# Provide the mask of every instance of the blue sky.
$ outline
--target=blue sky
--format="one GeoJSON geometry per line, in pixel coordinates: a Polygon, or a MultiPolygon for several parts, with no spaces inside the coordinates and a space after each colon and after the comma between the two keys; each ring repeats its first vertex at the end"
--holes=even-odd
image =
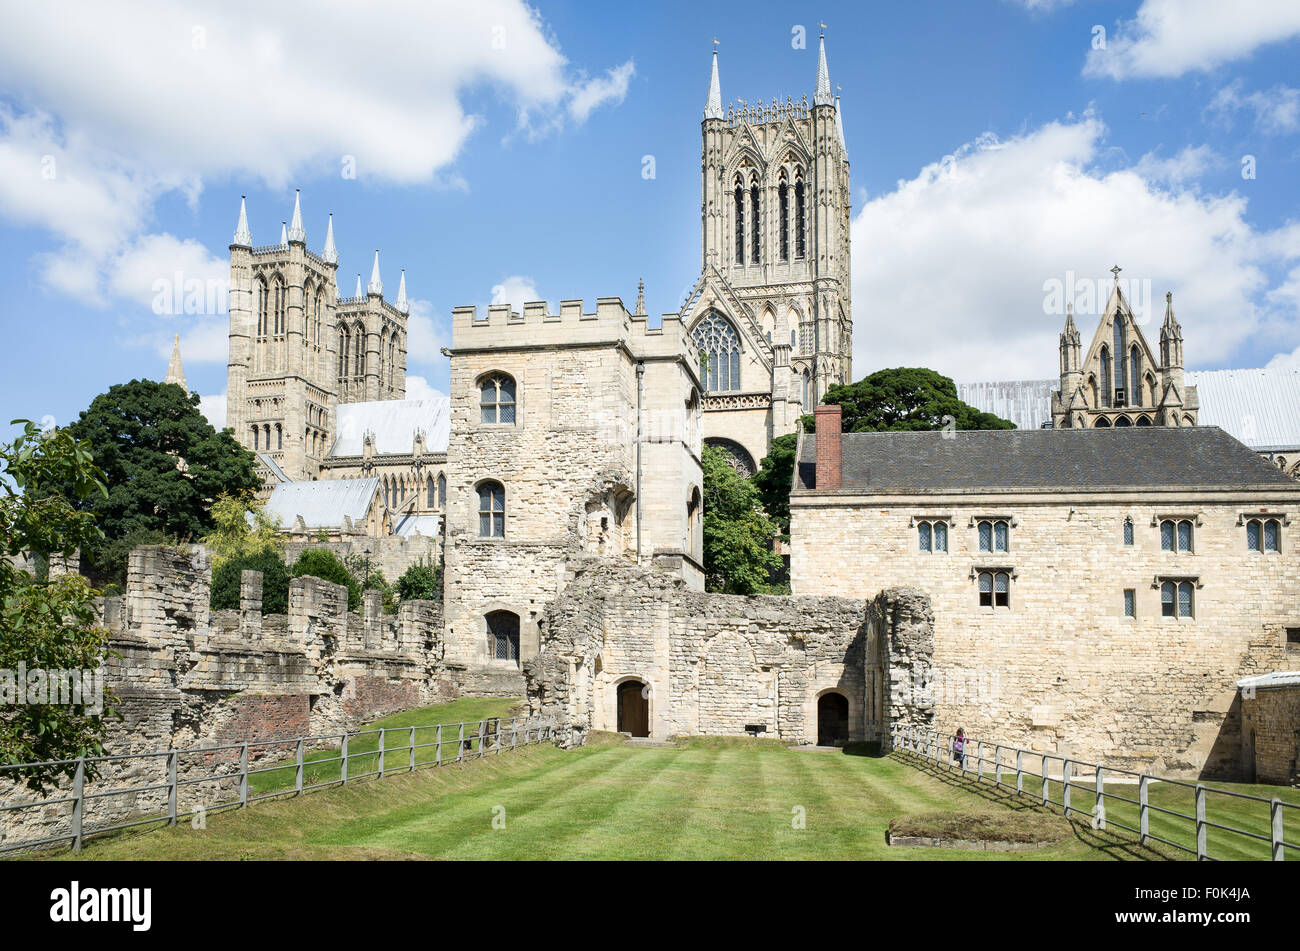
{"type": "MultiPolygon", "coordinates": [[[[1173,291],[1190,367],[1300,366],[1300,9],[1293,0],[1071,2],[1012,0],[894,3],[538,3],[489,0],[474,4],[320,3],[298,8],[178,3],[145,7],[66,3],[58,11],[10,6],[0,38],[0,280],[7,289],[0,397],[4,416],[69,421],[111,383],[164,374],[173,333],[180,333],[189,383],[219,416],[225,387],[225,315],[206,301],[196,314],[155,307],[158,281],[220,286],[241,194],[247,195],[254,244],[274,244],[300,187],[309,247],[319,251],[333,211],[345,295],[377,247],[390,296],[403,266],[414,305],[409,345],[412,387],[446,389],[447,318],[456,304],[621,295],[630,306],[642,277],[651,313],[675,311],[699,273],[699,129],[714,38],[718,38],[723,102],[812,94],[819,21],[825,20],[831,82],[840,86],[853,183],[855,377],[892,364],[929,365],[961,380],[1053,377],[1061,317],[1047,301],[1049,284],[1107,281],[1114,263],[1159,324],[1165,291],[1173,291]]],[[[1079,320],[1086,337],[1096,322],[1084,307],[1079,320]]]]}

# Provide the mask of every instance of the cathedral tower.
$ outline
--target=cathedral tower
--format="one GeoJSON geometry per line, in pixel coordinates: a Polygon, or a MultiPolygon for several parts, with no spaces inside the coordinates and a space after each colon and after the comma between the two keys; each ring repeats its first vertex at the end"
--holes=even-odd
{"type": "Polygon", "coordinates": [[[359,274],[354,297],[340,298],[337,280],[338,259],[331,214],[321,254],[308,250],[298,194],[290,222],[283,226],[279,244],[253,248],[244,199],[230,248],[231,262],[227,422],[243,446],[263,455],[291,481],[315,478],[321,463],[337,435],[336,410],[339,403],[402,398],[405,394],[407,306],[404,271],[395,303],[384,301],[377,250],[368,289],[362,293],[359,274]]]}
{"type": "Polygon", "coordinates": [[[820,42],[812,104],[807,99],[723,105],[716,49],[702,125],[702,274],[680,314],[706,358],[703,432],[707,441],[725,449],[740,470],[753,472],[774,437],[794,431],[800,415],[810,412],[829,386],[851,380],[852,343],[849,166],[838,97],[832,92],[823,37],[820,42]]]}

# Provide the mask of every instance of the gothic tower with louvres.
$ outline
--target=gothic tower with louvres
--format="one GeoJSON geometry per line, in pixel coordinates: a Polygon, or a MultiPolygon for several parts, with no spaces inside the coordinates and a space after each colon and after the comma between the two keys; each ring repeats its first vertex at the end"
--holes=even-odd
{"type": "Polygon", "coordinates": [[[230,248],[231,264],[227,422],[243,446],[260,454],[267,477],[278,466],[277,480],[314,479],[338,435],[338,405],[401,398],[405,396],[408,306],[404,271],[393,303],[385,299],[376,250],[369,282],[363,290],[360,273],[352,296],[341,296],[337,276],[339,263],[331,214],[320,254],[308,250],[300,196],[296,196],[291,222],[283,223],[279,243],[254,248],[244,201],[230,248]]]}
{"type": "Polygon", "coordinates": [[[702,274],[680,313],[706,362],[702,429],[706,442],[722,447],[739,470],[753,473],[774,437],[793,432],[801,415],[809,413],[830,386],[851,380],[852,339],[849,166],[839,99],[831,87],[824,38],[820,39],[814,96],[750,104],[741,100],[723,110],[716,49],[702,126],[702,274]]]}

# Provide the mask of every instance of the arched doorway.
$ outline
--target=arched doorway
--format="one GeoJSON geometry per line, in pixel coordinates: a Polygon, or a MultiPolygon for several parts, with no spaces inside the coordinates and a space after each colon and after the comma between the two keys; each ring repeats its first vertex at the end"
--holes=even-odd
{"type": "Polygon", "coordinates": [[[617,730],[621,733],[627,733],[634,737],[649,737],[649,712],[648,685],[638,680],[626,680],[617,686],[617,730]]]}
{"type": "Polygon", "coordinates": [[[818,746],[842,746],[848,741],[849,715],[849,707],[848,700],[844,695],[834,692],[828,692],[818,698],[818,746]]]}

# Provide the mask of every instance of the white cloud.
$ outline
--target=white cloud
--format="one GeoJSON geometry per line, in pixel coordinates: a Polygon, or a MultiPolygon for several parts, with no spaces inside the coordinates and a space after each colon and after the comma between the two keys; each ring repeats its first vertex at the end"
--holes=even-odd
{"type": "Polygon", "coordinates": [[[1008,0],[1032,12],[1049,12],[1073,4],[1076,0],[1008,0]]]}
{"type": "Polygon", "coordinates": [[[223,391],[222,393],[213,395],[201,395],[199,409],[213,427],[219,431],[226,427],[227,403],[227,393],[223,391]]]}
{"type": "Polygon", "coordinates": [[[579,123],[583,123],[594,109],[607,103],[620,104],[625,99],[630,80],[635,73],[634,61],[630,59],[620,66],[610,69],[605,76],[593,78],[578,85],[574,91],[568,107],[570,115],[579,123]]]}
{"type": "MultiPolygon", "coordinates": [[[[860,377],[876,368],[923,363],[959,380],[1049,378],[1058,372],[1056,354],[1062,314],[1048,312],[1047,281],[1095,280],[1104,299],[1111,279],[1106,269],[1118,261],[1158,322],[1166,289],[1173,291],[1190,366],[1222,362],[1244,343],[1294,346],[1299,319],[1297,299],[1268,284],[1271,269],[1300,265],[1300,226],[1257,232],[1245,221],[1246,200],[1238,195],[1206,196],[1190,189],[1152,182],[1136,167],[1101,170],[1106,126],[1094,115],[1051,124],[1004,142],[987,135],[923,169],[917,177],[864,205],[852,224],[854,258],[853,293],[857,326],[854,376],[860,377]]],[[[1088,343],[1102,299],[1077,320],[1088,343]]]]}
{"type": "Polygon", "coordinates": [[[1207,108],[1207,112],[1214,113],[1226,121],[1236,112],[1246,108],[1254,112],[1256,128],[1266,134],[1285,134],[1300,131],[1300,89],[1279,85],[1268,91],[1256,91],[1246,95],[1242,95],[1243,83],[1237,80],[1219,91],[1207,108]]]}
{"type": "Polygon", "coordinates": [[[509,304],[513,311],[522,313],[524,303],[542,299],[531,277],[512,275],[503,279],[501,283],[492,287],[491,304],[509,304]]]}
{"type": "MultiPolygon", "coordinates": [[[[245,0],[216,5],[190,0],[151,4],[128,15],[97,0],[73,0],[59,5],[13,5],[0,32],[0,84],[10,105],[0,104],[0,216],[49,231],[63,247],[37,261],[47,286],[101,304],[124,287],[106,282],[114,259],[129,254],[151,222],[155,201],[173,191],[196,204],[205,177],[254,178],[274,188],[311,175],[336,175],[348,161],[361,181],[406,183],[434,181],[454,161],[469,135],[486,121],[462,105],[466,94],[486,87],[509,106],[525,129],[555,129],[566,115],[579,122],[601,103],[622,101],[632,69],[631,61],[594,80],[571,67],[540,15],[523,0],[444,0],[414,4],[390,0],[317,0],[306,24],[298,8],[245,0]]],[[[187,264],[202,266],[194,249],[180,249],[187,264]]]]}
{"type": "Polygon", "coordinates": [[[440,398],[447,396],[429,384],[425,377],[408,375],[406,379],[406,398],[424,400],[440,398]]]}
{"type": "Polygon", "coordinates": [[[1203,71],[1249,55],[1262,46],[1300,36],[1300,5],[1291,0],[1144,0],[1135,19],[1120,23],[1110,36],[1105,49],[1090,49],[1083,74],[1120,80],[1133,77],[1177,77],[1193,71],[1203,71]]]}
{"type": "Polygon", "coordinates": [[[412,300],[408,323],[407,350],[409,362],[440,362],[445,359],[440,352],[442,348],[450,345],[450,337],[446,323],[435,311],[431,302],[422,299],[412,300]]]}
{"type": "Polygon", "coordinates": [[[1195,181],[1211,169],[1223,167],[1227,162],[1207,145],[1189,146],[1170,158],[1162,158],[1154,151],[1144,155],[1132,170],[1145,180],[1173,185],[1180,185],[1195,181]]]}

